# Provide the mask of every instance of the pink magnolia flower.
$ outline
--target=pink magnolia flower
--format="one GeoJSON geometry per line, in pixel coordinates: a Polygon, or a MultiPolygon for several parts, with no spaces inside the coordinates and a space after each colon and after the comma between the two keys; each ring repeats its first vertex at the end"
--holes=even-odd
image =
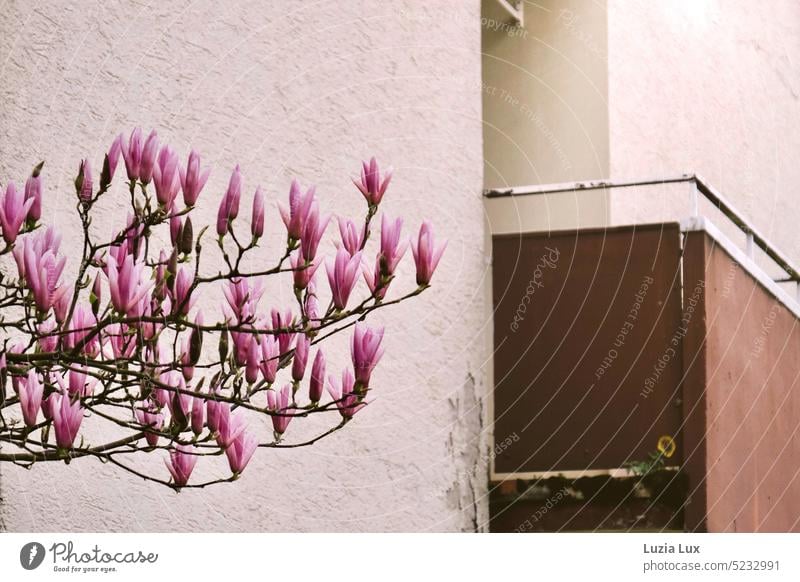
{"type": "Polygon", "coordinates": [[[256,438],[249,434],[241,431],[225,450],[231,472],[237,476],[243,472],[253,455],[258,446],[258,442],[256,438]]]}
{"type": "Polygon", "coordinates": [[[229,225],[238,215],[241,194],[242,178],[239,166],[237,165],[232,173],[227,190],[220,203],[217,220],[217,232],[219,236],[224,236],[228,231],[229,225]]]}
{"type": "Polygon", "coordinates": [[[84,344],[84,340],[88,337],[91,331],[97,324],[97,320],[93,313],[82,305],[77,305],[73,313],[72,318],[68,327],[70,331],[64,335],[64,341],[68,349],[74,349],[79,345],[83,345],[81,352],[91,356],[96,355],[99,349],[99,337],[95,334],[89,339],[84,344]]]}
{"type": "Polygon", "coordinates": [[[264,292],[263,280],[259,278],[235,278],[228,281],[223,288],[223,293],[230,309],[229,313],[234,321],[239,324],[251,322],[254,318],[258,311],[258,304],[264,292]]]}
{"type": "Polygon", "coordinates": [[[138,317],[142,315],[143,306],[142,299],[146,298],[147,294],[153,285],[152,281],[145,279],[143,272],[145,262],[136,262],[133,255],[125,256],[122,264],[118,264],[114,256],[110,252],[107,258],[106,275],[108,280],[112,305],[120,313],[132,317],[138,317]]]}
{"type": "Polygon", "coordinates": [[[112,324],[107,327],[105,337],[111,346],[112,354],[115,359],[128,358],[133,354],[137,346],[137,337],[128,326],[120,324],[112,324]]]}
{"type": "Polygon", "coordinates": [[[417,270],[417,281],[418,285],[428,285],[437,266],[447,246],[447,240],[437,246],[435,243],[432,228],[428,221],[424,221],[419,232],[418,241],[412,241],[412,250],[417,270]]]}
{"type": "MultiPolygon", "coordinates": [[[[164,416],[153,407],[148,407],[147,409],[137,408],[135,410],[136,419],[138,423],[155,431],[161,431],[164,423],[164,416]]],[[[149,431],[145,431],[145,439],[149,446],[153,447],[158,445],[159,435],[154,432],[149,431]]]]}
{"type": "Polygon", "coordinates": [[[24,249],[25,281],[33,296],[35,304],[40,313],[47,313],[53,305],[59,291],[59,280],[66,262],[66,257],[57,257],[50,249],[41,254],[37,252],[36,244],[26,244],[24,249]]]}
{"type": "Polygon", "coordinates": [[[122,140],[120,144],[122,154],[125,164],[128,177],[130,181],[134,181],[139,178],[142,158],[142,133],[141,129],[137,127],[132,131],[127,144],[122,140]]]}
{"type": "Polygon", "coordinates": [[[368,387],[372,372],[384,353],[384,349],[381,346],[384,332],[384,328],[372,329],[361,323],[357,323],[355,327],[351,342],[351,355],[355,372],[355,377],[358,383],[365,389],[368,387]]]}
{"type": "MultiPolygon", "coordinates": [[[[338,221],[341,239],[341,244],[348,253],[352,256],[361,250],[365,235],[365,224],[359,229],[353,221],[349,219],[339,218],[338,221]]],[[[338,243],[336,248],[339,248],[338,243]]]]}
{"type": "Polygon", "coordinates": [[[351,371],[347,368],[342,371],[341,385],[333,375],[329,376],[328,391],[343,418],[349,420],[360,410],[367,404],[359,401],[358,395],[354,393],[355,380],[351,371]]]}
{"type": "Polygon", "coordinates": [[[219,393],[215,388],[208,391],[209,397],[205,399],[206,409],[206,416],[207,420],[206,424],[212,433],[218,433],[220,424],[219,422],[220,414],[220,409],[227,404],[214,399],[210,397],[219,393]]]}
{"type": "Polygon", "coordinates": [[[321,400],[323,393],[326,367],[326,363],[324,355],[321,349],[318,350],[312,366],[312,370],[309,385],[309,397],[312,403],[316,405],[321,400]]]}
{"type": "Polygon", "coordinates": [[[279,204],[279,210],[283,221],[286,227],[289,238],[293,240],[300,240],[303,234],[306,221],[312,205],[315,199],[315,187],[313,186],[308,189],[305,195],[301,195],[300,190],[300,186],[297,180],[293,180],[290,188],[289,199],[289,208],[279,204]]]}
{"type": "MultiPolygon", "coordinates": [[[[216,410],[213,411],[214,417],[214,424],[216,424],[217,442],[220,447],[225,449],[244,432],[245,428],[244,422],[240,414],[232,413],[230,404],[226,402],[217,402],[216,410]]],[[[212,411],[208,410],[209,425],[211,428],[212,416],[212,411]]]]}
{"type": "Polygon", "coordinates": [[[37,325],[37,332],[38,336],[37,341],[40,350],[45,353],[54,352],[56,351],[58,344],[59,336],[57,333],[53,333],[57,327],[57,322],[53,319],[47,319],[46,321],[42,322],[37,325]]]}
{"type": "Polygon", "coordinates": [[[292,419],[293,415],[289,406],[291,399],[292,388],[291,384],[286,384],[279,393],[274,390],[267,390],[267,406],[268,410],[276,414],[271,415],[274,431],[279,435],[283,435],[292,419]]]}
{"type": "Polygon", "coordinates": [[[317,251],[322,237],[326,230],[331,218],[330,216],[320,217],[318,205],[315,201],[311,206],[305,220],[301,237],[301,248],[303,256],[308,260],[313,260],[316,256],[317,251]]]}
{"type": "Polygon", "coordinates": [[[292,254],[291,265],[293,271],[294,285],[296,289],[304,289],[310,284],[314,277],[318,268],[321,263],[319,261],[313,260],[306,264],[306,260],[300,248],[292,254]]]}
{"type": "Polygon", "coordinates": [[[337,252],[334,264],[332,266],[330,262],[325,263],[330,287],[332,292],[334,306],[341,311],[345,309],[350,295],[356,282],[361,262],[361,251],[352,256],[345,250],[340,248],[337,252]]]}
{"type": "Polygon", "coordinates": [[[386,214],[382,214],[380,256],[383,275],[391,276],[394,274],[398,264],[404,255],[408,247],[408,241],[401,242],[402,218],[391,220],[386,214]]]}
{"type": "Polygon", "coordinates": [[[268,334],[260,336],[260,346],[261,352],[260,365],[260,369],[265,381],[272,385],[275,381],[279,363],[280,350],[278,341],[274,335],[268,334]]]}
{"type": "Polygon", "coordinates": [[[38,413],[41,407],[44,387],[35,370],[31,369],[26,377],[17,379],[15,376],[18,395],[24,421],[27,427],[32,427],[36,425],[38,413]]]}
{"type": "Polygon", "coordinates": [[[179,158],[170,146],[166,145],[161,148],[156,163],[153,168],[153,181],[156,191],[156,196],[160,205],[168,210],[172,209],[180,187],[180,181],[178,169],[179,158]]]}
{"type": "Polygon", "coordinates": [[[12,253],[18,269],[20,279],[25,279],[25,248],[31,247],[35,255],[42,255],[48,251],[55,255],[58,255],[61,239],[61,235],[51,226],[43,230],[39,229],[29,236],[22,239],[13,248],[12,253]]]}
{"type": "Polygon", "coordinates": [[[122,134],[119,134],[112,143],[107,153],[109,175],[108,176],[109,183],[113,180],[123,145],[123,138],[122,134]]]}
{"type": "MultiPolygon", "coordinates": [[[[271,312],[272,331],[292,329],[294,324],[292,312],[288,309],[282,313],[274,307],[271,312]]],[[[277,336],[279,347],[279,352],[281,356],[287,354],[291,348],[296,334],[288,331],[281,331],[277,336]]]]}
{"type": "Polygon", "coordinates": [[[79,167],[78,179],[76,181],[76,186],[79,186],[78,195],[81,201],[88,202],[91,200],[93,191],[93,178],[91,165],[88,159],[83,159],[79,167]]]}
{"type": "MultiPolygon", "coordinates": [[[[59,401],[55,403],[52,410],[53,416],[53,423],[58,447],[67,449],[72,447],[80,428],[81,423],[83,419],[83,409],[80,400],[71,401],[69,394],[62,394],[59,401]]],[[[49,398],[54,398],[54,394],[49,398]]]]}
{"type": "Polygon", "coordinates": [[[192,398],[191,419],[191,428],[195,435],[200,435],[202,432],[205,425],[205,418],[206,400],[198,395],[192,398]]]}
{"type": "Polygon", "coordinates": [[[173,307],[173,312],[183,315],[187,315],[194,304],[196,298],[192,296],[192,285],[194,281],[194,277],[192,273],[192,268],[188,266],[182,266],[179,270],[175,278],[173,296],[172,295],[173,307]]]}
{"type": "Polygon", "coordinates": [[[197,200],[210,175],[210,168],[201,171],[200,166],[200,155],[193,149],[189,155],[186,170],[179,169],[180,181],[183,192],[184,202],[186,206],[193,206],[197,200]]]}
{"type": "Polygon", "coordinates": [[[154,129],[149,135],[144,144],[141,151],[141,160],[139,168],[139,178],[142,183],[147,184],[151,181],[153,175],[158,149],[159,142],[157,134],[154,129]]]}
{"type": "Polygon", "coordinates": [[[248,341],[247,352],[245,366],[245,379],[250,384],[257,382],[260,368],[261,358],[261,348],[259,343],[252,334],[247,334],[251,336],[248,341]]]}
{"type": "Polygon", "coordinates": [[[383,180],[381,180],[381,172],[375,157],[372,157],[369,162],[362,162],[362,169],[360,181],[353,180],[353,182],[363,195],[368,202],[370,206],[377,206],[381,201],[392,177],[392,168],[387,169],[384,173],[383,180]]]}
{"type": "Polygon", "coordinates": [[[193,453],[195,448],[188,445],[177,445],[175,450],[171,450],[169,454],[170,460],[168,461],[164,460],[165,464],[171,475],[175,486],[182,487],[186,485],[194,468],[197,461],[198,455],[193,453]]]}
{"type": "Polygon", "coordinates": [[[306,292],[306,296],[304,305],[306,316],[309,322],[309,327],[312,329],[316,329],[320,326],[319,306],[314,283],[313,281],[309,283],[306,292]]]}
{"type": "Polygon", "coordinates": [[[309,354],[310,344],[310,340],[305,334],[300,334],[296,342],[292,365],[292,377],[296,382],[300,382],[304,376],[309,354]]]}
{"type": "Polygon", "coordinates": [[[18,192],[13,182],[9,182],[6,188],[5,193],[0,203],[0,228],[2,228],[2,235],[5,242],[9,245],[13,244],[16,240],[17,236],[34,201],[32,198],[25,201],[24,192],[18,192]]]}
{"type": "Polygon", "coordinates": [[[62,285],[54,296],[53,305],[53,310],[56,320],[59,324],[63,324],[65,321],[72,301],[73,287],[68,285],[62,285]]]}
{"type": "Polygon", "coordinates": [[[40,219],[42,210],[42,178],[40,173],[36,171],[27,179],[25,186],[24,195],[24,201],[33,200],[28,212],[26,218],[28,221],[34,223],[40,219]]]}
{"type": "Polygon", "coordinates": [[[89,299],[93,311],[96,316],[98,312],[100,304],[102,300],[102,284],[101,273],[97,271],[95,278],[90,294],[89,299]]]}
{"type": "Polygon", "coordinates": [[[86,397],[92,395],[98,379],[88,376],[84,367],[80,366],[79,367],[70,369],[68,373],[68,381],[67,390],[69,394],[80,397],[86,397]]]}
{"type": "Polygon", "coordinates": [[[254,239],[260,238],[263,234],[264,230],[265,215],[264,206],[264,196],[260,186],[258,186],[254,195],[252,209],[251,228],[251,232],[254,239]]]}

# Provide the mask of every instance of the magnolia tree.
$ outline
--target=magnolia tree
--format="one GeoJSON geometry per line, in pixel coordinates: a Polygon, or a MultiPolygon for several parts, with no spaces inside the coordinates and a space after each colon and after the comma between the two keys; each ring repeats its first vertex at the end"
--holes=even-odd
{"type": "Polygon", "coordinates": [[[145,140],[138,128],[125,140],[117,136],[105,157],[99,180],[95,182],[88,159],[81,162],[75,183],[76,209],[82,232],[81,246],[62,253],[58,229],[40,223],[43,201],[40,163],[21,190],[9,181],[0,201],[0,227],[8,263],[0,283],[0,327],[5,334],[0,347],[0,460],[31,468],[37,462],[95,457],[141,477],[176,489],[236,480],[258,448],[306,447],[346,425],[366,405],[373,371],[383,353],[383,330],[363,322],[375,310],[416,296],[428,287],[446,244],[437,244],[427,221],[410,243],[416,266],[416,284],[392,298],[395,272],[410,242],[401,235],[402,219],[380,215],[380,240],[370,252],[368,245],[392,171],[381,172],[375,159],[365,163],[355,185],[367,202],[363,220],[337,217],[339,237],[326,260],[319,244],[332,219],[321,214],[314,187],[304,192],[294,180],[287,205],[279,208],[286,230],[285,244],[265,268],[247,271],[243,263],[266,263],[250,260],[265,229],[265,197],[260,187],[254,191],[249,232],[237,224],[243,180],[237,165],[219,204],[216,224],[199,228],[191,221],[210,173],[193,150],[184,168],[172,147],[161,145],[154,131],[145,140]],[[108,239],[99,238],[91,220],[98,201],[109,195],[121,155],[127,175],[127,189],[118,188],[129,216],[108,239]],[[341,331],[350,335],[350,362],[331,370],[321,346],[322,341],[341,331]],[[265,279],[271,275],[292,285],[295,302],[287,308],[264,305],[265,279]],[[199,482],[190,478],[197,461],[224,454],[231,472],[223,477],[199,482]],[[290,425],[317,413],[329,413],[323,430],[295,442],[286,435],[290,425]],[[141,469],[136,457],[151,453],[162,454],[167,469],[154,472],[141,469]],[[200,299],[215,286],[223,288],[221,306],[200,299]],[[219,253],[216,270],[206,267],[206,246],[219,253]],[[366,284],[360,297],[353,293],[361,276],[366,284]],[[93,426],[106,424],[110,429],[88,431],[88,418],[93,426]],[[63,274],[69,257],[74,279],[63,274]],[[263,418],[272,430],[256,430],[263,418]],[[324,276],[316,276],[324,262],[324,276]]]}

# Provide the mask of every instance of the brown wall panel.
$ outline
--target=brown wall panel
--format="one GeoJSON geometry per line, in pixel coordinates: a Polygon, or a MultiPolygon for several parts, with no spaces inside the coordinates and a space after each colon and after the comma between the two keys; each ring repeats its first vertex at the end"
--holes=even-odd
{"type": "MultiPolygon", "coordinates": [[[[630,460],[642,460],[655,448],[659,435],[676,435],[681,422],[682,320],[680,288],[680,232],[677,224],[536,234],[499,236],[493,238],[495,371],[494,419],[496,443],[509,445],[496,447],[495,472],[510,473],[615,468],[630,460]]],[[[680,448],[673,461],[680,463],[680,448]]]]}
{"type": "Polygon", "coordinates": [[[706,371],[705,415],[706,419],[706,523],[708,531],[800,531],[800,328],[797,317],[764,288],[704,233],[693,233],[689,236],[702,241],[706,263],[706,371]]]}

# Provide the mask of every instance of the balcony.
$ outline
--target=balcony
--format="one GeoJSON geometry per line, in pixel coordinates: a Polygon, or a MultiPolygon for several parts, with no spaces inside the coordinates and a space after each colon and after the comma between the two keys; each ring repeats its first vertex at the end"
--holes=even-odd
{"type": "Polygon", "coordinates": [[[493,531],[552,531],[593,529],[723,531],[797,531],[800,512],[800,434],[800,393],[795,389],[800,373],[800,307],[797,302],[798,270],[722,196],[695,175],[669,179],[618,183],[593,182],[488,192],[489,201],[520,199],[518,221],[538,206],[540,216],[516,232],[508,218],[488,210],[493,227],[494,369],[491,511],[493,531]],[[631,201],[635,218],[627,224],[613,224],[606,209],[631,201]]]}

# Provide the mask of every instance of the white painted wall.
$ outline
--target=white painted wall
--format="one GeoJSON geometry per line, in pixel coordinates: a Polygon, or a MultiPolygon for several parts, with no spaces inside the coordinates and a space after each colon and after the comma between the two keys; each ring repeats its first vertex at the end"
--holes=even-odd
{"type": "MultiPolygon", "coordinates": [[[[114,134],[137,125],[154,128],[185,154],[190,143],[216,168],[203,195],[205,216],[210,223],[234,162],[242,163],[247,201],[257,183],[264,185],[271,201],[285,198],[291,177],[317,184],[325,210],[361,214],[363,201],[350,182],[361,159],[373,154],[395,166],[395,178],[385,202],[387,212],[404,215],[411,229],[427,216],[450,245],[428,294],[377,317],[387,325],[387,352],[373,379],[377,400],[343,431],[307,450],[259,454],[236,484],[180,493],[134,480],[94,461],[37,465],[32,471],[0,466],[0,529],[95,531],[276,531],[471,530],[486,523],[486,470],[482,433],[487,327],[483,238],[474,236],[483,223],[480,76],[480,2],[356,1],[298,2],[63,2],[0,2],[0,180],[23,182],[32,165],[45,158],[46,204],[44,219],[66,229],[65,249],[78,240],[71,214],[73,177],[80,157],[90,155],[97,168],[114,134]]],[[[108,205],[96,220],[110,231],[125,217],[108,205]]],[[[266,248],[278,249],[284,234],[275,220],[267,224],[266,248]]],[[[347,350],[341,345],[332,359],[343,365],[347,350]]],[[[165,472],[160,459],[154,459],[154,470],[165,472]]],[[[268,299],[281,305],[285,294],[268,299]]],[[[408,263],[402,276],[414,276],[408,263]]]]}
{"type": "MultiPolygon", "coordinates": [[[[755,225],[796,261],[800,259],[800,239],[796,236],[797,208],[797,186],[800,181],[800,79],[800,4],[791,0],[777,0],[766,5],[742,0],[672,0],[654,3],[643,0],[608,0],[608,76],[610,151],[610,175],[616,179],[647,177],[684,173],[699,173],[737,206],[755,225]]],[[[622,220],[639,210],[626,199],[612,199],[611,215],[622,220]]]]}

